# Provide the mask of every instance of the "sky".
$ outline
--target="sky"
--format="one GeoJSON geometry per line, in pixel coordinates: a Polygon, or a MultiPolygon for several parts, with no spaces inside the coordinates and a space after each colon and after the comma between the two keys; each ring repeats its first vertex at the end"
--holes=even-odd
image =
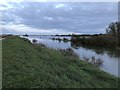
{"type": "Polygon", "coordinates": [[[79,34],[86,34],[105,33],[106,31],[106,29],[111,22],[114,22],[118,20],[118,3],[116,2],[21,2],[17,1],[19,2],[2,2],[0,4],[0,13],[2,13],[2,17],[0,23],[2,26],[2,33],[5,34],[32,34],[36,35],[47,34],[70,34],[74,33],[79,34]]]}

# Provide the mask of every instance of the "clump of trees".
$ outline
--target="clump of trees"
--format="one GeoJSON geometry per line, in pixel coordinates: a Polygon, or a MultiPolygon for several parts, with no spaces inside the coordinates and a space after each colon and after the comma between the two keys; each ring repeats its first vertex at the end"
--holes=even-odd
{"type": "Polygon", "coordinates": [[[112,36],[117,38],[118,40],[118,45],[120,48],[120,22],[111,22],[113,23],[109,24],[108,28],[106,30],[107,34],[111,35],[112,36]]]}
{"type": "Polygon", "coordinates": [[[28,35],[26,34],[24,35],[22,35],[28,37],[28,35]]]}
{"type": "Polygon", "coordinates": [[[120,32],[120,22],[112,22],[112,24],[111,22],[106,30],[107,34],[109,34],[116,37],[119,36],[120,32]]]}

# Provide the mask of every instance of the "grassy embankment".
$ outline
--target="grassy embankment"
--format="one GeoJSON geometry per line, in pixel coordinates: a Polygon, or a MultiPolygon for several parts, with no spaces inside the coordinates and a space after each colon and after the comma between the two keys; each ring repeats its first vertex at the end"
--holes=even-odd
{"type": "MultiPolygon", "coordinates": [[[[2,87],[2,40],[0,40],[0,90],[2,87]]],[[[0,39],[1,39],[1,38],[0,37],[0,39]]]]}
{"type": "Polygon", "coordinates": [[[3,51],[3,55],[2,59],[3,65],[2,63],[3,75],[2,79],[3,83],[3,88],[9,87],[16,88],[20,88],[18,87],[26,88],[24,87],[31,88],[47,88],[45,87],[53,88],[57,87],[70,88],[78,88],[76,87],[83,88],[90,88],[94,87],[98,88],[107,87],[112,87],[116,88],[119,86],[118,83],[118,78],[112,76],[100,70],[94,66],[83,61],[81,61],[77,58],[73,56],[68,55],[52,49],[46,48],[45,46],[41,45],[36,45],[29,42],[28,40],[19,38],[20,37],[10,37],[5,39],[4,39],[2,43],[3,47],[2,49],[3,51]]]}

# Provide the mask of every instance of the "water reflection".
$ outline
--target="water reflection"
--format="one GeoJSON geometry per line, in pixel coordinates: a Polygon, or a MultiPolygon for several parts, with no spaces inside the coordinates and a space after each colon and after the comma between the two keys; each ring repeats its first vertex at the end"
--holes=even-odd
{"type": "Polygon", "coordinates": [[[105,48],[103,47],[99,47],[95,46],[97,47],[93,46],[95,47],[89,46],[78,45],[75,43],[71,42],[71,47],[76,48],[74,49],[79,49],[77,48],[82,47],[87,50],[91,50],[97,54],[102,54],[100,55],[106,54],[110,56],[110,57],[114,57],[117,58],[115,57],[119,58],[120,56],[120,50],[116,49],[105,48]]]}

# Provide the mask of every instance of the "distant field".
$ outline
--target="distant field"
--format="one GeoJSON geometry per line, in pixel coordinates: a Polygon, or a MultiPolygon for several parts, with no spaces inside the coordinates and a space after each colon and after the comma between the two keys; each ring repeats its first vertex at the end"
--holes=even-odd
{"type": "Polygon", "coordinates": [[[2,57],[3,79],[2,77],[3,84],[3,88],[118,88],[118,78],[114,77],[113,76],[106,73],[92,65],[80,60],[76,57],[68,55],[52,49],[46,48],[45,46],[41,45],[36,45],[29,42],[28,40],[20,38],[16,36],[17,37],[10,37],[3,40],[2,45],[3,56],[2,57]]]}

